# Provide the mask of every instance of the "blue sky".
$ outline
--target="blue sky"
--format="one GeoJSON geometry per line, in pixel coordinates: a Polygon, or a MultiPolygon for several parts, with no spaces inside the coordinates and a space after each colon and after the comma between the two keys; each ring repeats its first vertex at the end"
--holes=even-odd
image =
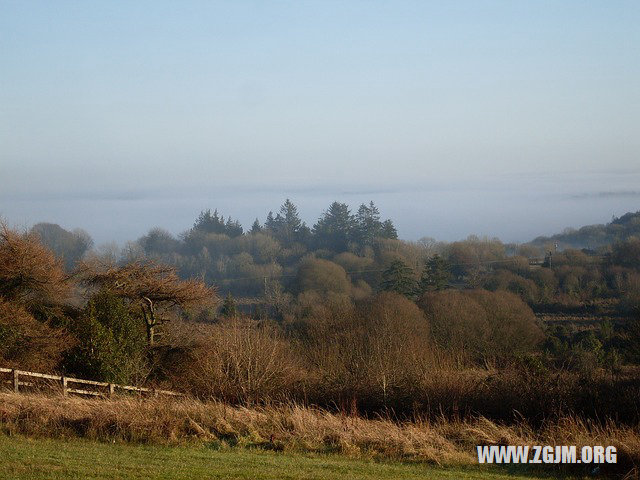
{"type": "Polygon", "coordinates": [[[302,206],[308,221],[312,223],[331,200],[377,201],[383,211],[397,219],[401,235],[409,239],[427,235],[449,239],[469,233],[497,234],[508,239],[523,239],[535,229],[544,234],[561,225],[608,221],[610,214],[639,209],[640,197],[633,188],[639,172],[640,126],[640,2],[561,1],[318,2],[0,1],[0,214],[14,224],[56,220],[68,228],[83,226],[100,239],[134,237],[157,224],[178,231],[189,226],[201,208],[220,208],[247,223],[275,208],[289,195],[302,206]],[[535,209],[543,195],[546,201],[564,195],[598,199],[595,205],[559,210],[552,220],[542,214],[539,223],[518,223],[516,211],[535,209]],[[157,212],[153,205],[175,206],[176,210],[157,212]],[[120,202],[116,209],[104,204],[105,198],[120,202]],[[493,209],[483,217],[478,205],[493,209]],[[506,202],[520,207],[511,214],[506,202]]]}

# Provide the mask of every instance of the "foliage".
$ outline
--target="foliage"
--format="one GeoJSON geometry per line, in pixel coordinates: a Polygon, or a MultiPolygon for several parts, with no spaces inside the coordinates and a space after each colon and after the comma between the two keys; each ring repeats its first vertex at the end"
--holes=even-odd
{"type": "Polygon", "coordinates": [[[429,325],[424,315],[416,305],[403,296],[392,292],[384,292],[355,305],[336,299],[313,311],[306,320],[302,352],[317,378],[314,389],[318,398],[332,398],[343,402],[356,400],[371,407],[382,407],[405,394],[418,384],[430,365],[429,325]]]}
{"type": "Polygon", "coordinates": [[[137,383],[144,380],[148,372],[146,362],[146,337],[145,330],[139,319],[134,316],[123,299],[107,291],[100,291],[92,296],[79,318],[73,325],[72,329],[78,340],[78,345],[67,353],[65,361],[66,369],[80,376],[97,380],[125,384],[137,383]]]}
{"type": "MultiPolygon", "coordinates": [[[[625,241],[614,244],[611,259],[614,264],[637,269],[640,268],[640,237],[633,237],[625,241]]],[[[640,215],[638,217],[640,220],[640,215]]]]}
{"type": "Polygon", "coordinates": [[[22,233],[9,229],[5,224],[0,223],[0,297],[24,307],[33,315],[40,319],[45,319],[59,311],[59,307],[70,295],[70,284],[62,266],[62,262],[48,249],[41,243],[38,235],[34,232],[22,233]]]}
{"type": "Polygon", "coordinates": [[[447,261],[437,254],[436,254],[426,261],[419,281],[418,288],[420,294],[431,290],[443,290],[447,285],[451,277],[450,268],[447,261]]]}
{"type": "Polygon", "coordinates": [[[237,306],[233,296],[229,293],[225,298],[222,305],[220,313],[221,316],[227,318],[233,318],[237,316],[237,306]]]}
{"type": "Polygon", "coordinates": [[[385,232],[383,224],[380,220],[380,212],[372,201],[368,204],[370,205],[361,204],[355,217],[354,234],[354,240],[364,246],[372,246],[376,238],[383,236],[385,232]]]}
{"type": "Polygon", "coordinates": [[[23,369],[31,369],[37,371],[53,371],[58,367],[64,351],[74,344],[74,340],[65,329],[52,327],[46,323],[37,320],[21,306],[7,301],[0,298],[0,361],[3,367],[11,367],[23,369]]]}
{"type": "Polygon", "coordinates": [[[454,276],[462,279],[466,279],[472,287],[479,287],[483,276],[490,272],[492,263],[505,260],[505,246],[497,239],[481,238],[474,236],[470,236],[464,241],[454,242],[448,246],[448,260],[452,267],[452,272],[454,276]]]}
{"type": "Polygon", "coordinates": [[[202,328],[193,340],[194,345],[186,352],[186,356],[176,366],[178,382],[199,396],[205,398],[216,398],[245,403],[260,402],[273,398],[283,398],[295,388],[302,378],[301,369],[291,347],[279,330],[266,323],[239,318],[231,318],[208,328],[202,328]]]}
{"type": "Polygon", "coordinates": [[[203,282],[195,280],[180,280],[174,268],[167,266],[150,263],[134,262],[120,267],[116,266],[106,266],[94,264],[83,264],[81,271],[84,283],[90,286],[95,286],[127,300],[132,307],[137,307],[142,314],[147,332],[148,345],[153,345],[155,341],[155,330],[157,325],[167,321],[166,311],[173,307],[186,308],[207,303],[215,303],[216,299],[214,290],[205,286],[203,282]]]}
{"type": "Polygon", "coordinates": [[[351,213],[347,204],[337,202],[333,202],[328,209],[313,227],[313,232],[316,238],[316,242],[319,248],[325,248],[330,250],[342,252],[347,250],[349,246],[355,226],[355,220],[351,213]]]}
{"type": "Polygon", "coordinates": [[[569,247],[581,249],[586,248],[595,249],[626,240],[634,236],[640,236],[640,212],[628,213],[619,218],[615,218],[609,223],[605,225],[600,224],[584,226],[577,230],[573,229],[566,229],[563,233],[547,237],[538,237],[531,242],[532,245],[542,247],[558,244],[559,248],[563,249],[569,247]]]}
{"type": "Polygon", "coordinates": [[[348,205],[334,202],[311,230],[304,225],[293,202],[287,199],[278,212],[245,234],[238,223],[208,211],[202,213],[192,229],[178,237],[156,228],[118,253],[85,255],[85,263],[72,275],[65,275],[61,262],[42,244],[43,236],[4,229],[0,244],[0,355],[7,364],[43,365],[42,370],[56,370],[67,349],[65,368],[98,378],[128,378],[132,381],[167,382],[198,395],[220,397],[235,402],[258,402],[285,399],[365,413],[395,412],[399,417],[436,411],[453,416],[474,411],[507,421],[516,410],[535,422],[571,408],[590,418],[620,410],[620,418],[637,419],[638,326],[633,320],[640,311],[640,270],[638,240],[629,235],[611,247],[611,254],[560,247],[545,264],[537,255],[543,247],[502,243],[496,239],[474,237],[447,245],[428,238],[413,243],[396,239],[392,222],[382,221],[375,204],[361,205],[353,216],[348,205]],[[216,316],[214,283],[225,293],[221,319],[216,316]],[[83,308],[82,298],[100,292],[83,308]],[[596,386],[592,391],[579,385],[580,380],[596,386]],[[155,328],[167,320],[173,320],[159,332],[155,328]],[[164,335],[160,345],[154,341],[158,332],[164,335]],[[544,331],[532,311],[544,320],[544,331]],[[75,339],[60,326],[69,325],[75,339]],[[191,307],[198,310],[189,316],[184,309],[191,307]],[[252,311],[253,321],[240,313],[252,311]],[[97,261],[110,256],[112,263],[97,261]],[[421,272],[419,286],[414,273],[421,272]]]}
{"type": "Polygon", "coordinates": [[[314,291],[322,294],[326,294],[330,292],[337,293],[349,293],[351,285],[344,269],[339,265],[330,261],[316,258],[308,258],[301,262],[295,280],[295,287],[297,292],[314,291]]]}
{"type": "Polygon", "coordinates": [[[232,238],[242,235],[243,230],[240,224],[237,220],[234,220],[229,216],[225,222],[224,216],[219,216],[218,212],[216,209],[212,215],[210,209],[206,210],[201,212],[193,227],[193,230],[205,233],[225,234],[232,238]]]}
{"type": "Polygon", "coordinates": [[[140,238],[138,242],[142,247],[147,255],[156,255],[169,254],[179,249],[179,241],[174,238],[169,232],[160,228],[152,228],[148,234],[140,238]]]}
{"type": "Polygon", "coordinates": [[[416,288],[416,283],[413,270],[400,260],[396,260],[382,273],[382,281],[380,287],[382,291],[395,292],[410,298],[415,294],[416,288]]]}
{"type": "Polygon", "coordinates": [[[538,300],[539,296],[538,288],[536,284],[533,280],[528,279],[504,269],[500,269],[487,276],[484,282],[484,287],[488,290],[494,291],[501,290],[509,291],[521,297],[527,303],[534,303],[538,300]]]}
{"type": "Polygon", "coordinates": [[[543,334],[530,308],[516,295],[504,291],[493,292],[478,290],[463,292],[451,290],[428,293],[422,296],[418,304],[424,311],[430,322],[434,338],[438,344],[455,354],[481,362],[489,360],[503,360],[518,354],[532,351],[542,340],[543,334]]]}
{"type": "Polygon", "coordinates": [[[305,223],[300,220],[297,208],[289,199],[286,199],[279,212],[275,218],[270,214],[265,223],[265,230],[268,231],[285,246],[290,246],[296,242],[304,242],[309,234],[309,230],[305,223]]]}

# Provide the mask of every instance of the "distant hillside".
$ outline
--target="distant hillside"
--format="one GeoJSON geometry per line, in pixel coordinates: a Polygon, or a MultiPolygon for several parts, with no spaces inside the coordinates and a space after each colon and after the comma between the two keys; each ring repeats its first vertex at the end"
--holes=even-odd
{"type": "Polygon", "coordinates": [[[596,249],[610,245],[618,241],[624,240],[632,236],[640,236],[640,211],[633,213],[629,212],[607,224],[598,224],[585,226],[578,229],[567,228],[563,233],[554,235],[550,237],[540,236],[529,243],[536,246],[542,246],[557,243],[559,248],[583,248],[596,249]]]}

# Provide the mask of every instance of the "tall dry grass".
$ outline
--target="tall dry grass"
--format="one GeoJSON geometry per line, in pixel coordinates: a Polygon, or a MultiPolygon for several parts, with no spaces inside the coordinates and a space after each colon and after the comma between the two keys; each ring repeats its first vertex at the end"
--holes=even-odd
{"type": "Polygon", "coordinates": [[[640,431],[636,428],[618,426],[614,424],[598,425],[571,418],[564,418],[535,430],[525,423],[506,426],[495,423],[483,417],[467,420],[421,420],[400,422],[387,418],[365,419],[292,404],[286,404],[251,408],[230,406],[220,402],[203,402],[192,399],[180,399],[120,397],[100,400],[53,396],[0,393],[0,428],[5,435],[18,434],[40,437],[80,437],[103,441],[173,444],[200,442],[214,448],[249,447],[294,452],[339,453],[354,456],[377,457],[428,462],[443,465],[475,464],[477,460],[475,446],[480,445],[613,445],[618,449],[618,465],[604,467],[624,473],[637,472],[640,465],[640,431]]]}

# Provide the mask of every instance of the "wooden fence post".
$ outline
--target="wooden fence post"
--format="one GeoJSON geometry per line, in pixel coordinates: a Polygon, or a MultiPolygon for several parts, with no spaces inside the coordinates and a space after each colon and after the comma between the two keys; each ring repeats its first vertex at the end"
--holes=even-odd
{"type": "MultiPolygon", "coordinates": [[[[64,396],[68,396],[72,394],[103,396],[105,395],[105,388],[108,388],[108,396],[114,396],[117,388],[121,389],[126,392],[144,397],[165,395],[184,396],[180,393],[153,388],[141,387],[111,383],[67,377],[63,375],[45,374],[36,372],[24,371],[13,368],[8,368],[0,367],[0,374],[4,375],[10,374],[12,379],[7,381],[5,376],[5,383],[12,384],[14,393],[20,393],[20,386],[27,387],[39,387],[38,380],[27,380],[30,378],[51,380],[40,385],[42,387],[52,388],[57,390],[56,383],[60,382],[64,396]],[[93,385],[89,389],[76,387],[75,384],[83,384],[93,385]],[[20,382],[21,378],[26,380],[20,382]],[[71,387],[67,384],[71,382],[71,387]]],[[[0,377],[0,386],[3,380],[0,377]]]]}

